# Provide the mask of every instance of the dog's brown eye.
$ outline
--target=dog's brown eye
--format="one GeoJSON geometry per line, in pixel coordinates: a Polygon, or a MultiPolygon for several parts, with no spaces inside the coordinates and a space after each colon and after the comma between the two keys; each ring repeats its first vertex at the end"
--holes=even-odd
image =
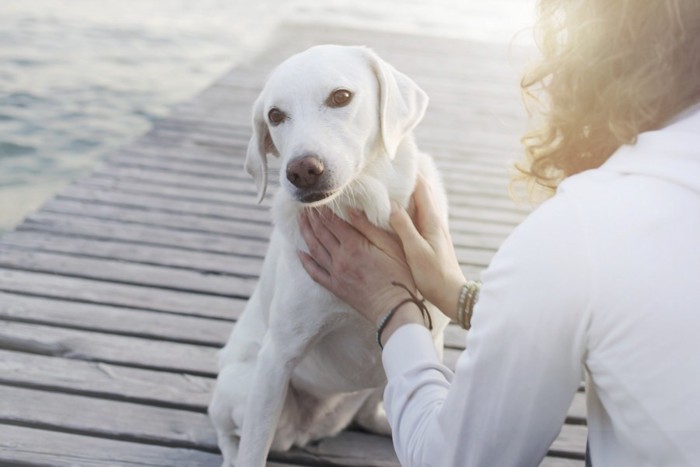
{"type": "Polygon", "coordinates": [[[271,124],[275,126],[280,124],[281,123],[287,118],[285,113],[280,110],[276,108],[272,108],[269,112],[268,114],[268,118],[271,124]]]}
{"type": "Polygon", "coordinates": [[[343,89],[339,89],[332,92],[327,100],[327,104],[331,107],[342,107],[348,104],[352,98],[352,94],[350,91],[343,89]]]}

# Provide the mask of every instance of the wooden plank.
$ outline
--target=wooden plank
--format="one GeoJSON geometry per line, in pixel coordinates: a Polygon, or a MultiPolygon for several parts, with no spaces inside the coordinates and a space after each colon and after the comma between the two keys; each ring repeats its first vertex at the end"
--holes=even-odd
{"type": "Polygon", "coordinates": [[[585,467],[585,461],[581,459],[573,459],[557,457],[546,457],[540,465],[540,467],[585,467]]]}
{"type": "Polygon", "coordinates": [[[232,298],[211,296],[171,290],[155,289],[148,287],[110,283],[92,280],[57,276],[50,274],[0,269],[0,291],[39,297],[54,298],[76,302],[101,304],[187,315],[229,319],[242,311],[247,300],[232,298]]]}
{"type": "Polygon", "coordinates": [[[28,216],[24,223],[19,230],[33,230],[52,231],[90,238],[107,239],[114,239],[133,242],[145,245],[165,246],[193,251],[197,251],[263,258],[267,249],[267,239],[255,240],[248,237],[242,238],[236,238],[229,236],[181,231],[144,225],[130,224],[107,220],[71,217],[47,212],[38,212],[28,216]]]}
{"type": "MultiPolygon", "coordinates": [[[[86,436],[105,437],[133,443],[146,443],[161,446],[199,450],[213,453],[218,452],[214,430],[205,414],[152,406],[84,397],[67,394],[53,393],[23,388],[10,388],[0,385],[0,421],[47,430],[58,430],[86,436]]],[[[345,432],[337,437],[323,440],[318,444],[284,453],[273,453],[270,457],[276,462],[304,462],[328,455],[328,465],[367,466],[396,466],[396,462],[390,464],[386,461],[394,455],[390,439],[362,433],[345,432]],[[378,459],[365,458],[367,452],[372,452],[378,459]],[[358,450],[358,440],[362,449],[358,450]]]]}
{"type": "MultiPolygon", "coordinates": [[[[361,432],[347,431],[338,436],[330,438],[325,438],[298,451],[297,457],[309,463],[332,466],[356,466],[360,456],[361,465],[376,467],[400,467],[391,439],[387,437],[376,436],[361,432]]],[[[270,458],[277,459],[277,455],[273,454],[270,458]]]]}
{"type": "Polygon", "coordinates": [[[580,460],[584,458],[587,439],[587,428],[582,425],[575,425],[565,424],[562,428],[558,436],[553,443],[550,448],[548,455],[555,457],[572,458],[580,460]]]}
{"type": "Polygon", "coordinates": [[[138,442],[173,447],[202,450],[214,453],[218,451],[216,444],[216,435],[206,415],[201,413],[115,401],[16,387],[0,386],[0,421],[6,424],[16,424],[44,429],[55,430],[132,442],[138,442]]]}
{"type": "Polygon", "coordinates": [[[234,320],[238,318],[239,313],[231,313],[230,321],[202,317],[184,316],[152,311],[44,298],[11,294],[0,292],[0,319],[28,323],[43,324],[81,330],[95,331],[134,337],[217,347],[222,347],[227,340],[234,320]]]}
{"type": "MultiPolygon", "coordinates": [[[[186,163],[195,160],[199,162],[201,166],[206,166],[222,168],[229,167],[241,160],[236,155],[237,151],[243,152],[247,146],[252,130],[252,123],[248,120],[244,126],[233,126],[234,129],[247,129],[247,136],[241,138],[240,142],[233,145],[238,148],[236,152],[232,152],[229,146],[224,147],[214,144],[195,144],[187,141],[177,144],[170,144],[154,137],[148,133],[127,145],[117,149],[104,158],[107,163],[118,163],[121,158],[130,159],[153,159],[154,162],[172,160],[178,162],[186,163]]],[[[190,106],[187,111],[192,113],[193,118],[205,119],[206,117],[196,115],[197,110],[193,110],[190,106]]],[[[187,114],[172,113],[172,118],[187,118],[187,114]]]]}
{"type": "Polygon", "coordinates": [[[578,424],[586,424],[587,413],[586,398],[585,393],[581,390],[575,394],[575,395],[568,413],[567,419],[567,423],[578,424]]]}
{"type": "Polygon", "coordinates": [[[489,209],[484,207],[466,206],[452,204],[454,205],[450,205],[450,216],[453,218],[459,218],[491,222],[508,225],[512,228],[524,220],[525,216],[524,214],[516,212],[501,211],[489,209]]]}
{"type": "Polygon", "coordinates": [[[455,245],[455,250],[458,260],[461,265],[469,265],[474,266],[479,269],[483,269],[488,266],[495,253],[495,250],[491,251],[471,248],[455,245]]]}
{"type": "Polygon", "coordinates": [[[76,185],[95,189],[104,188],[110,188],[129,193],[149,195],[178,200],[197,201],[223,205],[236,205],[247,206],[253,209],[264,209],[257,205],[257,195],[253,193],[226,193],[192,188],[180,187],[174,187],[162,185],[156,185],[149,183],[115,178],[111,179],[106,177],[91,177],[75,181],[76,185]]]}
{"type": "MultiPolygon", "coordinates": [[[[152,167],[143,165],[143,160],[139,160],[138,164],[134,162],[120,163],[113,162],[108,165],[104,164],[93,171],[90,177],[103,178],[108,180],[117,179],[173,187],[181,187],[191,189],[244,195],[257,196],[256,188],[253,179],[241,169],[236,168],[235,175],[226,175],[216,168],[211,168],[212,172],[219,172],[217,177],[171,169],[167,170],[163,167],[152,167]]],[[[201,165],[195,166],[201,171],[201,165]]]]}
{"type": "Polygon", "coordinates": [[[445,331],[445,346],[459,350],[463,350],[466,346],[467,332],[463,329],[457,324],[453,322],[448,325],[445,331]]]}
{"type": "Polygon", "coordinates": [[[504,239],[511,234],[514,228],[513,224],[506,224],[490,221],[486,221],[478,219],[467,219],[456,217],[451,215],[449,220],[450,230],[456,234],[461,233],[481,235],[491,235],[491,236],[504,239]]]}
{"type": "Polygon", "coordinates": [[[0,349],[28,352],[42,355],[63,357],[89,361],[96,361],[127,366],[210,377],[216,377],[216,348],[148,339],[40,325],[15,322],[0,321],[0,349]]]}
{"type": "Polygon", "coordinates": [[[245,155],[245,146],[241,146],[240,153],[231,158],[227,164],[203,164],[197,159],[174,158],[160,154],[147,157],[125,153],[112,156],[106,163],[96,168],[94,174],[103,177],[131,179],[148,181],[148,176],[153,175],[153,180],[168,183],[179,182],[196,187],[205,187],[222,191],[233,191],[255,195],[256,191],[254,180],[244,170],[242,163],[245,155]]]}
{"type": "Polygon", "coordinates": [[[42,252],[14,248],[10,245],[0,243],[0,268],[58,274],[64,276],[90,279],[130,285],[129,284],[227,297],[246,298],[252,294],[257,282],[257,278],[241,277],[230,275],[212,275],[194,271],[103,259],[99,259],[54,253],[42,252]]]}
{"type": "Polygon", "coordinates": [[[54,252],[86,257],[111,259],[128,262],[163,266],[168,268],[192,270],[212,274],[221,274],[259,277],[263,262],[262,258],[234,257],[218,253],[201,252],[149,245],[142,245],[118,241],[82,238],[50,232],[16,231],[4,234],[0,242],[14,247],[31,249],[37,251],[54,252]]]}
{"type": "Polygon", "coordinates": [[[171,228],[175,230],[206,233],[216,233],[241,237],[261,238],[268,239],[271,234],[271,227],[268,223],[256,222],[251,222],[240,219],[235,220],[210,218],[184,213],[162,212],[134,206],[128,207],[91,201],[89,198],[80,200],[63,197],[59,197],[44,204],[41,211],[77,216],[92,217],[97,219],[112,220],[117,219],[123,222],[151,226],[171,228]]]}
{"type": "Polygon", "coordinates": [[[175,202],[169,198],[151,194],[141,194],[127,193],[111,188],[105,187],[99,188],[73,185],[67,187],[59,195],[59,199],[73,199],[79,201],[96,202],[118,206],[132,208],[146,209],[150,211],[172,213],[184,213],[207,218],[220,219],[241,220],[269,225],[271,217],[267,208],[262,209],[248,205],[244,206],[228,205],[213,205],[205,202],[179,199],[175,202]]]}
{"type": "Polygon", "coordinates": [[[129,367],[113,364],[34,354],[17,351],[0,350],[0,384],[113,400],[131,402],[160,407],[167,407],[204,413],[210,400],[215,380],[211,378],[179,373],[174,373],[129,367]]]}
{"type": "MultiPolygon", "coordinates": [[[[92,467],[136,466],[167,467],[177,466],[200,467],[220,467],[222,458],[217,454],[190,449],[156,446],[38,429],[0,424],[0,466],[17,466],[92,467]]],[[[281,467],[281,464],[268,463],[268,467],[281,467]]]]}

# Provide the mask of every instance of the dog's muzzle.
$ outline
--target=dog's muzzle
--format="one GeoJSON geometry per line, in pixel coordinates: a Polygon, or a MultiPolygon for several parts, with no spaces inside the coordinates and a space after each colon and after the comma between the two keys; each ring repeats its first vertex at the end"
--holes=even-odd
{"type": "Polygon", "coordinates": [[[323,200],[333,195],[334,191],[328,189],[328,179],[324,164],[318,156],[312,154],[299,157],[289,162],[286,169],[286,176],[288,180],[293,186],[297,188],[296,197],[301,203],[315,203],[323,200]]]}

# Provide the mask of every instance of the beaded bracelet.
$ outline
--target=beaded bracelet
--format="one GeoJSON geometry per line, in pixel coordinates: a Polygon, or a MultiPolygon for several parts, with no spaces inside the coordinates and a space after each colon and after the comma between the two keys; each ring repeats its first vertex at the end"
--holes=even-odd
{"type": "Polygon", "coordinates": [[[423,318],[427,323],[428,329],[432,330],[432,320],[425,303],[425,299],[420,299],[406,286],[400,283],[392,282],[392,285],[404,288],[410,296],[410,298],[404,299],[386,313],[381,319],[376,332],[376,339],[379,346],[383,351],[383,346],[381,343],[381,336],[389,321],[400,307],[408,303],[414,303],[419,309],[423,318]]]}
{"type": "Polygon", "coordinates": [[[477,281],[469,280],[461,288],[458,302],[457,317],[457,321],[463,329],[468,330],[471,328],[471,320],[474,306],[478,300],[480,292],[481,283],[477,281]]]}

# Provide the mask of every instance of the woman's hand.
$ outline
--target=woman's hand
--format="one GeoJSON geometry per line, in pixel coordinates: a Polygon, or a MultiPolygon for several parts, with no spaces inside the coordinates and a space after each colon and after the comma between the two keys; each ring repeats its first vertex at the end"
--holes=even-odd
{"type": "Polygon", "coordinates": [[[398,205],[394,205],[389,223],[401,240],[406,260],[410,268],[417,287],[423,296],[451,318],[455,320],[460,290],[466,281],[457,259],[448,226],[439,216],[429,187],[425,179],[419,174],[409,210],[412,211],[412,215],[398,205]]]}
{"type": "MultiPolygon", "coordinates": [[[[313,279],[350,305],[376,326],[386,312],[409,296],[406,290],[391,284],[395,282],[405,285],[410,291],[415,291],[415,285],[398,237],[369,223],[364,214],[350,213],[351,224],[334,215],[330,210],[324,208],[304,212],[300,218],[301,233],[309,249],[309,254],[298,252],[305,269],[313,279]]],[[[391,321],[398,322],[410,317],[410,322],[423,322],[417,307],[407,304],[391,321]]],[[[383,336],[387,338],[391,331],[388,327],[383,336]]]]}
{"type": "MultiPolygon", "coordinates": [[[[417,288],[424,297],[452,319],[456,319],[459,292],[466,281],[457,260],[448,227],[441,219],[436,210],[430,189],[424,179],[419,175],[410,206],[412,217],[401,207],[394,205],[390,219],[394,234],[373,225],[361,213],[350,213],[350,223],[342,220],[327,209],[305,212],[300,219],[301,231],[310,253],[299,252],[303,267],[312,278],[351,306],[373,323],[378,324],[385,313],[408,296],[405,290],[391,284],[395,282],[403,284],[413,291],[417,288]]],[[[406,304],[406,309],[396,314],[383,334],[388,338],[395,328],[407,322],[423,322],[417,307],[406,304]]]]}

